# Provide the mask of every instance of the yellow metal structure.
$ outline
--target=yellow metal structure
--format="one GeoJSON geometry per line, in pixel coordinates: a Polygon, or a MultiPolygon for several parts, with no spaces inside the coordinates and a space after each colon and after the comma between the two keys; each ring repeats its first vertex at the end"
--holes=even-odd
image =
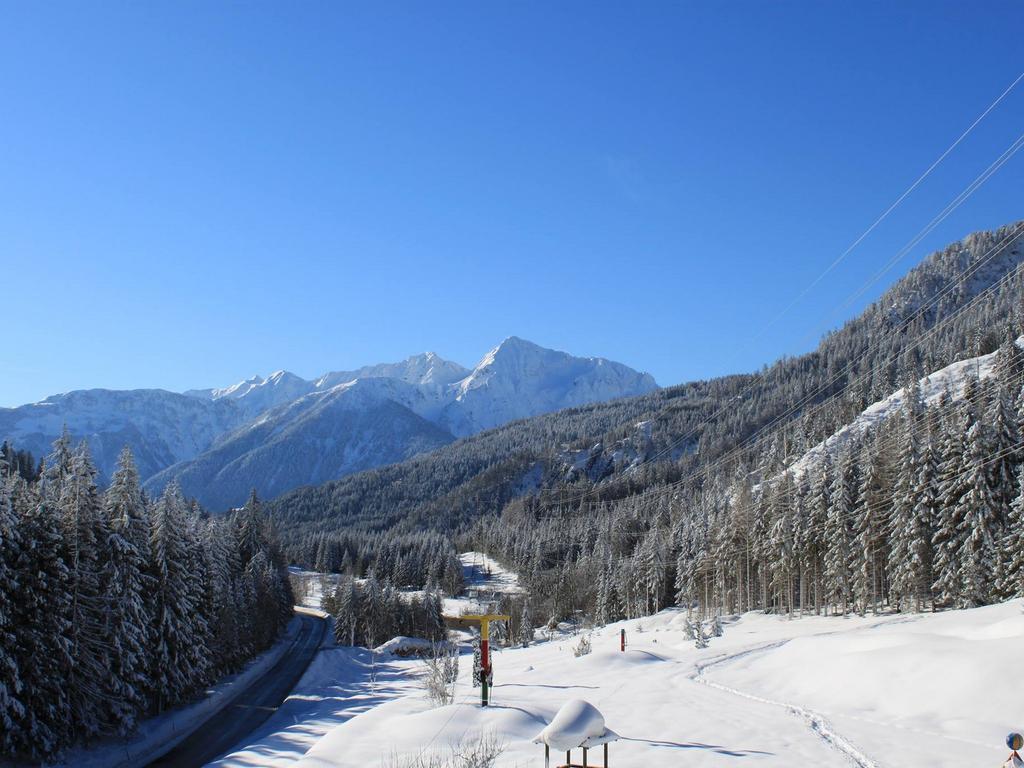
{"type": "Polygon", "coordinates": [[[490,663],[489,640],[489,627],[491,621],[508,621],[511,616],[499,614],[464,614],[460,618],[468,620],[479,621],[481,626],[481,678],[482,706],[488,706],[489,700],[489,692],[492,675],[492,668],[490,663]]]}

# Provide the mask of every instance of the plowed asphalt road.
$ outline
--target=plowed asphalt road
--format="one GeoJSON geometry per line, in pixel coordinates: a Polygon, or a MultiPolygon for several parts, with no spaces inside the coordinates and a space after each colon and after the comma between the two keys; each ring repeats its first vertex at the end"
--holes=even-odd
{"type": "Polygon", "coordinates": [[[283,702],[302,676],[322,642],[326,626],[325,619],[306,614],[298,614],[302,624],[293,644],[276,665],[254,683],[232,703],[162,757],[148,765],[179,768],[198,768],[231,750],[270,717],[283,702]]]}

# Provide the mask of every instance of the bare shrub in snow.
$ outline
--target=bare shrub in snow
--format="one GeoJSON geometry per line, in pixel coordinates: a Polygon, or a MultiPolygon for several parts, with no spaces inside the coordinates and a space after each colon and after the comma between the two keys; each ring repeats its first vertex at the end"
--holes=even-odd
{"type": "Polygon", "coordinates": [[[450,746],[448,751],[434,751],[409,757],[394,755],[384,764],[382,768],[493,768],[498,758],[505,751],[505,743],[491,731],[475,735],[450,746]]]}
{"type": "Polygon", "coordinates": [[[573,650],[574,656],[579,657],[589,654],[592,650],[592,646],[589,634],[586,634],[581,636],[579,641],[573,650]]]}
{"type": "Polygon", "coordinates": [[[423,676],[423,684],[429,700],[439,706],[444,706],[453,702],[455,695],[455,684],[457,680],[459,667],[457,649],[449,644],[436,644],[431,651],[423,656],[424,669],[423,676]]]}

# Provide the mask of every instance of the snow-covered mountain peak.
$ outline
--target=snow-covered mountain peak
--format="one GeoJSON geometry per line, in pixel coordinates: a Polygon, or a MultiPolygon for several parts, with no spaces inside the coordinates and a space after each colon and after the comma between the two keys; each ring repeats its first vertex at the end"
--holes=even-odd
{"type": "Polygon", "coordinates": [[[546,348],[512,335],[486,354],[470,374],[453,386],[454,401],[446,408],[445,423],[457,435],[466,435],[514,420],[573,406],[651,392],[659,386],[649,374],[637,372],[627,366],[600,358],[575,357],[567,353],[546,348]]]}
{"type": "Polygon", "coordinates": [[[385,363],[367,366],[351,371],[338,371],[327,373],[315,381],[316,389],[327,389],[341,383],[357,379],[374,378],[396,379],[408,384],[444,387],[464,377],[470,372],[460,365],[444,359],[432,352],[426,352],[395,363],[385,363]]]}
{"type": "Polygon", "coordinates": [[[328,373],[311,381],[284,370],[250,377],[226,387],[190,390],[182,394],[142,390],[119,392],[86,389],[55,396],[33,406],[0,410],[0,437],[43,456],[66,422],[75,438],[88,437],[106,479],[123,444],[131,444],[142,473],[157,488],[174,476],[188,478],[188,490],[210,504],[239,504],[252,486],[265,495],[395,461],[501,424],[569,407],[649,392],[657,386],[650,376],[600,358],[578,358],[511,335],[487,353],[472,371],[429,351],[399,361],[328,373]],[[308,473],[296,465],[296,456],[306,451],[318,468],[308,473]]]}

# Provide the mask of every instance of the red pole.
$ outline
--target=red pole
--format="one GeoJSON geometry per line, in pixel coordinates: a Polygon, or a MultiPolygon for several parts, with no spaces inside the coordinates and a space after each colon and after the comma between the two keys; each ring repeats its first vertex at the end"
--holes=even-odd
{"type": "Polygon", "coordinates": [[[489,693],[488,688],[490,667],[489,652],[489,640],[484,632],[481,641],[482,691],[482,706],[488,706],[489,693]]]}

